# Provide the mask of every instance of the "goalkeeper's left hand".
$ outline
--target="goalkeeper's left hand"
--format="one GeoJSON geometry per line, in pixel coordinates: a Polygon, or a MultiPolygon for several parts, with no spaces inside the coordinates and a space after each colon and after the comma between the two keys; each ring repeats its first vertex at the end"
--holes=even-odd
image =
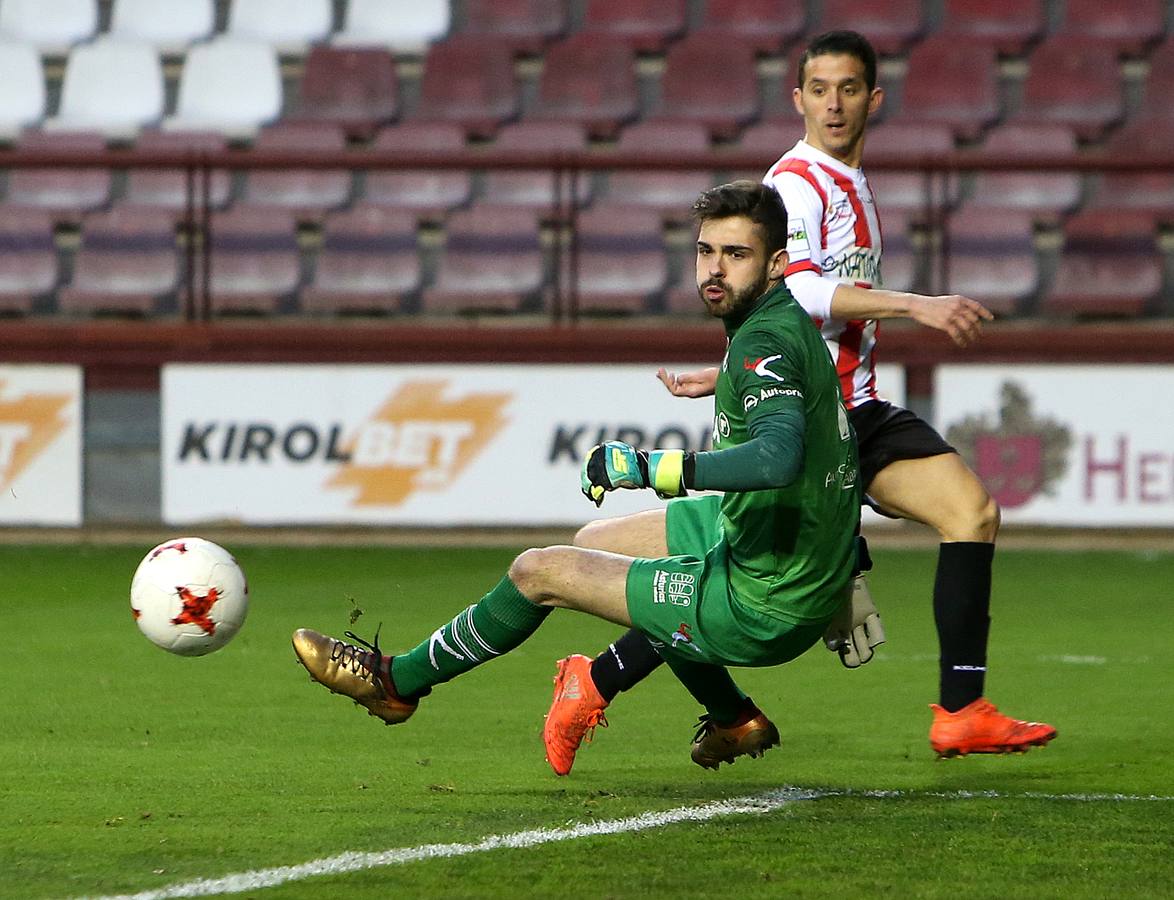
{"type": "Polygon", "coordinates": [[[886,640],[883,626],[863,575],[858,575],[854,580],[850,598],[846,601],[829,624],[824,636],[825,645],[830,651],[837,652],[843,665],[850,669],[856,668],[870,661],[874,654],[874,648],[886,640]]]}
{"type": "Polygon", "coordinates": [[[586,455],[581,472],[581,488],[584,495],[598,506],[602,504],[605,494],[618,488],[635,489],[650,487],[663,499],[686,495],[684,469],[687,452],[680,450],[639,450],[624,442],[610,441],[601,445],[595,445],[586,455]]]}

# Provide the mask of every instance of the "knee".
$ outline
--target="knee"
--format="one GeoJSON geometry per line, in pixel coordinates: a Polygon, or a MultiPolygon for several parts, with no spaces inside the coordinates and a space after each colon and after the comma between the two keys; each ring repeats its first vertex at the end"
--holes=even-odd
{"type": "Polygon", "coordinates": [[[543,603],[543,574],[547,569],[545,561],[546,550],[542,548],[534,548],[524,551],[515,558],[508,570],[508,577],[522,594],[535,603],[543,603]]]}
{"type": "Polygon", "coordinates": [[[1001,524],[1001,510],[996,500],[984,490],[973,502],[957,512],[951,525],[942,536],[947,540],[985,542],[991,543],[995,541],[1001,524]]]}
{"type": "Polygon", "coordinates": [[[581,548],[597,549],[601,547],[600,539],[606,526],[606,520],[594,520],[581,527],[575,534],[573,540],[573,546],[581,548]]]}

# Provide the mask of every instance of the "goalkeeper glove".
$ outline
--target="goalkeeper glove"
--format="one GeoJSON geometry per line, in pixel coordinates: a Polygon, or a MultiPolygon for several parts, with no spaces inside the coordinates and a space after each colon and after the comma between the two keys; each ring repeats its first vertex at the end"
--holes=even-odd
{"type": "Polygon", "coordinates": [[[686,495],[686,469],[691,466],[693,454],[682,450],[639,450],[624,442],[610,441],[604,444],[592,447],[585,457],[581,472],[581,488],[584,495],[598,506],[602,504],[605,493],[619,488],[636,489],[651,487],[663,499],[686,495]]]}
{"type": "Polygon", "coordinates": [[[883,626],[863,575],[859,575],[854,579],[851,595],[832,619],[824,635],[824,643],[830,651],[837,652],[843,665],[851,670],[868,662],[874,654],[874,648],[886,640],[883,626]]]}

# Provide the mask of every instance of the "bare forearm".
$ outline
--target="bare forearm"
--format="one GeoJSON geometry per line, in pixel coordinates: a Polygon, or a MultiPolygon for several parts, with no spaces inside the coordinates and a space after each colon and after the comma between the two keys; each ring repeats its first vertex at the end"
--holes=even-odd
{"type": "Polygon", "coordinates": [[[993,319],[993,314],[977,301],[960,295],[927,296],[912,293],[860,288],[852,285],[841,284],[836,288],[831,301],[832,318],[841,320],[895,318],[909,318],[925,326],[945,332],[958,346],[966,346],[978,338],[984,322],[993,319]]]}

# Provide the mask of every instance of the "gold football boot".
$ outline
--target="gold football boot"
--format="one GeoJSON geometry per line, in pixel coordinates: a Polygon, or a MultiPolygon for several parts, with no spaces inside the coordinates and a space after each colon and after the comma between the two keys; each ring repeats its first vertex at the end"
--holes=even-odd
{"type": "Polygon", "coordinates": [[[692,744],[691,757],[694,762],[702,767],[717,770],[722,762],[732,764],[738,756],[748,755],[754,758],[760,757],[770,748],[780,744],[779,731],[756,706],[752,711],[753,715],[738,725],[722,726],[715,723],[706,714],[700,717],[698,730],[692,744]]]}
{"type": "Polygon", "coordinates": [[[369,644],[350,632],[346,632],[346,636],[358,642],[362,647],[329,637],[309,629],[299,629],[293,633],[292,641],[298,660],[310,674],[311,678],[335,693],[347,696],[389,725],[403,722],[415,712],[419,701],[408,701],[397,694],[389,676],[388,666],[378,646],[378,633],[373,644],[369,644]]]}

